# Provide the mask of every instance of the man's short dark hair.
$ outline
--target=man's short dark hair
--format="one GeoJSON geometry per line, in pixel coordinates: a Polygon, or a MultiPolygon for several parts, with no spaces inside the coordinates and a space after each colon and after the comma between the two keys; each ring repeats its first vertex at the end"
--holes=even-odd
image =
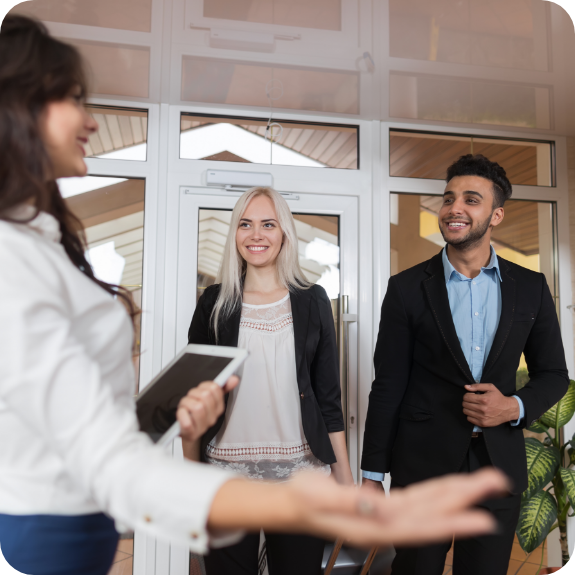
{"type": "Polygon", "coordinates": [[[447,173],[446,182],[449,183],[454,177],[465,176],[477,176],[482,177],[491,181],[493,185],[493,191],[494,195],[493,208],[503,207],[504,203],[512,196],[512,187],[507,177],[506,172],[498,163],[490,161],[484,156],[480,154],[473,155],[468,154],[462,156],[448,168],[447,173]]]}

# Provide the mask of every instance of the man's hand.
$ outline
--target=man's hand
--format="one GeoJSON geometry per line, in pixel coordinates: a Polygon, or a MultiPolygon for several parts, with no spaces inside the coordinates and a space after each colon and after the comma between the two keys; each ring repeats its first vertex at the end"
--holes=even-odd
{"type": "Polygon", "coordinates": [[[520,410],[518,401],[514,398],[504,396],[492,383],[483,383],[479,384],[467,385],[465,387],[468,392],[463,396],[463,412],[467,417],[468,421],[480,427],[494,427],[510,421],[515,421],[519,418],[520,410]],[[482,392],[478,395],[476,392],[482,392]]]}
{"type": "Polygon", "coordinates": [[[187,395],[180,400],[177,411],[177,416],[181,429],[181,436],[184,441],[193,442],[198,439],[215,423],[225,408],[224,395],[238,385],[239,377],[231,376],[224,388],[213,382],[204,382],[189,391],[187,395]]]}
{"type": "Polygon", "coordinates": [[[363,477],[362,479],[362,483],[361,485],[362,489],[366,489],[372,491],[379,491],[383,492],[384,491],[383,484],[381,481],[377,481],[373,480],[363,477]]]}

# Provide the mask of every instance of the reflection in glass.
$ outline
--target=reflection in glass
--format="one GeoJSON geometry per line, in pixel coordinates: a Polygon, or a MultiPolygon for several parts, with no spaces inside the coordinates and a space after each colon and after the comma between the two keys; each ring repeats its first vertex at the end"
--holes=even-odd
{"type": "Polygon", "coordinates": [[[391,73],[389,82],[390,116],[400,118],[510,126],[544,129],[551,129],[550,100],[550,91],[548,86],[538,87],[513,83],[472,81],[467,79],[391,73]]]}
{"type": "Polygon", "coordinates": [[[495,2],[483,2],[475,0],[461,0],[449,4],[442,0],[389,0],[390,31],[390,54],[394,57],[494,67],[544,71],[549,70],[547,38],[548,11],[543,1],[518,2],[514,0],[499,0],[495,2]]]}
{"type": "Polygon", "coordinates": [[[307,0],[204,0],[204,17],[259,23],[327,30],[341,30],[341,0],[315,0],[311,2],[307,0]]]}
{"type": "Polygon", "coordinates": [[[506,171],[511,184],[551,186],[553,182],[552,163],[553,148],[549,142],[542,142],[481,138],[463,135],[452,135],[390,130],[390,176],[436,179],[444,180],[447,168],[462,155],[471,153],[484,155],[490,160],[499,163],[506,171]]]}
{"type": "Polygon", "coordinates": [[[150,49],[146,47],[107,44],[95,42],[65,38],[66,42],[75,46],[90,65],[91,94],[113,95],[142,98],[149,98],[150,49]]]}
{"type": "Polygon", "coordinates": [[[89,136],[89,141],[85,148],[87,157],[96,157],[110,159],[146,161],[147,153],[147,136],[148,114],[147,110],[123,108],[104,106],[90,105],[86,107],[89,114],[98,122],[99,130],[89,136]]]}
{"type": "Polygon", "coordinates": [[[188,56],[184,56],[182,63],[182,88],[181,99],[185,101],[262,107],[267,109],[270,105],[267,88],[272,80],[284,86],[280,96],[273,100],[274,108],[291,109],[346,114],[359,114],[359,73],[343,71],[263,65],[252,63],[239,63],[188,56]]]}
{"type": "MultiPolygon", "coordinates": [[[[60,180],[59,185],[69,207],[85,226],[87,245],[87,257],[91,263],[97,277],[107,282],[122,285],[131,291],[137,305],[141,306],[145,180],[135,179],[90,177],[86,178],[71,178],[60,180]]],[[[140,327],[138,323],[136,338],[136,353],[139,354],[140,327]]]]}
{"type": "Polygon", "coordinates": [[[273,119],[274,126],[267,131],[268,121],[239,118],[196,116],[191,114],[181,114],[180,158],[281,165],[358,169],[358,128],[354,126],[322,125],[303,123],[273,119]],[[270,131],[273,138],[273,144],[270,140],[270,131]]]}
{"type": "Polygon", "coordinates": [[[115,0],[32,0],[21,3],[14,7],[13,12],[37,18],[44,21],[83,25],[125,30],[145,32],[151,32],[151,14],[152,0],[123,0],[119,2],[115,0]]]}

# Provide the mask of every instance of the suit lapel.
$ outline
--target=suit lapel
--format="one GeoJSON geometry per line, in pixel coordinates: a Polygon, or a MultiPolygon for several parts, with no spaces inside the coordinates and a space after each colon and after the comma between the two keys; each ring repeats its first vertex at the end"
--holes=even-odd
{"type": "Polygon", "coordinates": [[[290,291],[290,302],[291,302],[295,344],[296,366],[297,372],[299,372],[299,368],[305,354],[305,345],[306,345],[312,295],[311,292],[312,288],[305,290],[298,290],[290,291]]]}
{"type": "Polygon", "coordinates": [[[516,291],[516,280],[511,276],[509,267],[504,259],[499,258],[499,264],[502,274],[502,281],[500,282],[501,296],[501,314],[497,330],[486,362],[482,373],[485,375],[488,369],[493,365],[500,354],[512,327],[515,309],[516,291]]]}
{"type": "Polygon", "coordinates": [[[435,319],[441,334],[450,352],[456,363],[466,377],[471,383],[475,383],[468,364],[461,347],[454,324],[449,302],[445,280],[442,259],[442,251],[431,259],[426,270],[431,276],[422,282],[435,319]]]}

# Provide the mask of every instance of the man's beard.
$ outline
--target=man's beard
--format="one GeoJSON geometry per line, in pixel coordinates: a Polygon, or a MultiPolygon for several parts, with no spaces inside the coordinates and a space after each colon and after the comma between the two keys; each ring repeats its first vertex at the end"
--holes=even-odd
{"type": "Polygon", "coordinates": [[[481,223],[474,229],[470,230],[468,234],[461,238],[450,241],[445,237],[442,226],[439,227],[444,240],[447,244],[452,246],[456,249],[462,251],[466,251],[473,248],[478,245],[486,234],[490,226],[492,215],[492,213],[485,221],[481,223]]]}

